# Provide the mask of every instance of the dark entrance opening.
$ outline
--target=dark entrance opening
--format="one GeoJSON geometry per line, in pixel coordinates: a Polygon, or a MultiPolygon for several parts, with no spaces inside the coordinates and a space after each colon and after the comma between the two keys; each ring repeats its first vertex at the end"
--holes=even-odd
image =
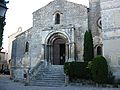
{"type": "Polygon", "coordinates": [[[60,47],[60,65],[63,65],[65,61],[65,44],[61,44],[59,45],[60,47]]]}
{"type": "Polygon", "coordinates": [[[97,55],[102,55],[102,49],[99,45],[97,48],[97,55]]]}
{"type": "Polygon", "coordinates": [[[53,44],[53,65],[63,65],[65,61],[65,49],[66,51],[65,46],[65,40],[61,38],[57,39],[56,39],[53,44]]]}

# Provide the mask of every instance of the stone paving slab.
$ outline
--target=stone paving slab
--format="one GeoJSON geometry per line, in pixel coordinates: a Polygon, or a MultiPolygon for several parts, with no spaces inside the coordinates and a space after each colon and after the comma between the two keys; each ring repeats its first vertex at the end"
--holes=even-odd
{"type": "Polygon", "coordinates": [[[9,79],[9,76],[0,75],[0,90],[120,90],[120,88],[104,88],[98,87],[84,86],[73,86],[59,87],[47,87],[33,86],[24,86],[24,84],[17,82],[15,82],[9,79]]]}

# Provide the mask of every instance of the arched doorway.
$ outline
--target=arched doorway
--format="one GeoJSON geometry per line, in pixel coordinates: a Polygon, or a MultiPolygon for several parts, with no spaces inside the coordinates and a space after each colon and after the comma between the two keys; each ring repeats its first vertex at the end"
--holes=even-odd
{"type": "Polygon", "coordinates": [[[49,37],[47,41],[47,45],[46,54],[47,62],[51,63],[53,65],[63,65],[65,63],[66,57],[67,55],[65,54],[67,54],[69,50],[67,46],[66,48],[66,43],[68,43],[68,39],[67,38],[64,34],[60,33],[55,33],[53,34],[49,37]]]}
{"type": "Polygon", "coordinates": [[[53,43],[53,65],[63,65],[65,61],[65,49],[66,51],[65,47],[66,49],[65,44],[66,43],[64,39],[60,38],[56,39],[55,39],[53,43]]]}

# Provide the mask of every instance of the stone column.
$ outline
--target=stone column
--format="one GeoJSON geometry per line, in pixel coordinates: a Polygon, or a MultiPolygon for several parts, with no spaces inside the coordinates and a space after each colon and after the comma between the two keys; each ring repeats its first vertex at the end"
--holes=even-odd
{"type": "Polygon", "coordinates": [[[69,62],[75,61],[74,55],[76,54],[74,54],[75,52],[74,40],[75,36],[75,27],[74,26],[70,28],[70,37],[69,50],[69,62]]]}
{"type": "Polygon", "coordinates": [[[43,47],[44,47],[44,61],[46,59],[45,52],[46,54],[45,49],[45,43],[43,47]]]}
{"type": "Polygon", "coordinates": [[[48,45],[47,44],[43,44],[43,51],[44,55],[43,53],[44,57],[43,61],[46,62],[46,65],[49,59],[48,52],[48,45]]]}
{"type": "Polygon", "coordinates": [[[65,85],[66,87],[69,83],[69,76],[65,75],[65,85]]]}
{"type": "Polygon", "coordinates": [[[26,74],[27,78],[26,76],[25,86],[28,86],[30,83],[30,79],[29,72],[30,68],[27,68],[26,70],[26,74]]]}
{"type": "Polygon", "coordinates": [[[75,58],[74,54],[75,56],[75,52],[74,41],[73,43],[69,43],[69,49],[68,47],[69,51],[69,60],[67,61],[71,62],[76,60],[75,59],[74,56],[75,58]]]}
{"type": "Polygon", "coordinates": [[[47,46],[48,49],[47,50],[48,54],[47,52],[48,56],[48,61],[47,59],[49,65],[51,61],[51,45],[49,43],[47,46]]]}
{"type": "Polygon", "coordinates": [[[43,46],[43,50],[44,60],[46,60],[46,44],[42,44],[43,46]]]}
{"type": "Polygon", "coordinates": [[[53,45],[51,45],[51,59],[50,63],[53,64],[53,45]]]}
{"type": "Polygon", "coordinates": [[[75,60],[74,56],[75,58],[75,46],[73,41],[71,44],[71,60],[74,61],[75,60]]]}
{"type": "Polygon", "coordinates": [[[68,62],[69,58],[69,43],[66,43],[66,62],[68,62]]]}
{"type": "Polygon", "coordinates": [[[47,62],[49,58],[48,53],[49,55],[48,49],[49,51],[48,47],[48,43],[46,46],[45,52],[46,50],[46,60],[47,62]]]}

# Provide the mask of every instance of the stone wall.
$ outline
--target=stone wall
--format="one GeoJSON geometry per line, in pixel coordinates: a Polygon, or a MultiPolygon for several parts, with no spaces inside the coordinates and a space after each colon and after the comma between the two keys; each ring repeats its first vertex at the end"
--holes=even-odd
{"type": "MultiPolygon", "coordinates": [[[[13,76],[15,80],[19,80],[24,79],[24,69],[25,69],[23,65],[24,61],[23,63],[23,57],[24,59],[25,55],[26,42],[29,42],[31,34],[30,33],[31,28],[26,31],[18,35],[15,40],[14,39],[12,46],[13,44],[12,49],[12,57],[11,61],[12,59],[11,63],[12,61],[11,66],[11,71],[14,71],[12,72],[13,74],[12,78],[13,76]]],[[[28,56],[29,58],[29,54],[28,52],[28,56]]]]}
{"type": "Polygon", "coordinates": [[[86,24],[86,22],[84,23],[80,21],[82,21],[86,19],[87,17],[86,15],[87,7],[79,4],[71,3],[73,2],[68,2],[63,0],[59,1],[59,2],[55,0],[44,7],[34,12],[33,13],[33,26],[37,27],[42,26],[48,26],[46,27],[50,26],[48,27],[55,25],[55,20],[54,18],[56,13],[59,12],[61,16],[60,24],[63,25],[67,25],[72,24],[78,26],[86,24]]]}
{"type": "MultiPolygon", "coordinates": [[[[87,7],[83,5],[77,4],[70,2],[65,1],[67,0],[54,0],[54,1],[49,3],[49,4],[34,12],[33,13],[33,29],[31,31],[32,34],[30,43],[31,63],[32,63],[31,66],[34,67],[38,61],[43,60],[44,54],[44,49],[43,45],[45,44],[45,40],[51,33],[60,32],[65,34],[63,35],[67,35],[70,39],[70,37],[74,40],[68,43],[76,43],[76,48],[77,52],[76,53],[78,57],[78,58],[76,59],[81,60],[83,56],[83,37],[86,30],[88,30],[88,20],[87,7]],[[58,13],[60,14],[60,24],[55,25],[55,14],[58,13]],[[75,35],[71,37],[70,34],[69,30],[72,28],[70,27],[75,28],[75,34],[72,35],[75,35]],[[75,38],[72,38],[73,37],[75,38]]],[[[72,53],[74,51],[73,49],[72,53]]]]}
{"type": "Polygon", "coordinates": [[[102,20],[103,38],[104,52],[104,55],[107,59],[113,69],[114,73],[116,76],[116,78],[120,78],[120,70],[119,72],[120,64],[120,47],[119,49],[120,43],[119,44],[120,40],[120,1],[118,0],[101,0],[101,6],[102,12],[101,10],[102,20]]]}
{"type": "MultiPolygon", "coordinates": [[[[83,61],[83,52],[84,34],[87,29],[88,31],[88,18],[87,7],[83,5],[79,4],[71,3],[73,2],[68,2],[65,0],[54,0],[54,1],[49,3],[49,4],[34,12],[33,13],[33,27],[26,31],[22,33],[17,36],[13,43],[13,64],[15,67],[14,74],[16,79],[23,78],[24,70],[23,64],[25,57],[29,58],[30,64],[30,66],[29,66],[31,69],[35,67],[40,61],[46,59],[45,57],[44,59],[45,53],[45,52],[49,52],[44,48],[44,45],[48,45],[47,41],[52,35],[56,34],[60,35],[66,39],[67,41],[66,45],[69,44],[69,48],[70,52],[69,51],[70,57],[69,57],[72,61],[75,59],[78,61],[83,61]],[[60,24],[55,24],[55,14],[58,13],[60,14],[60,24]],[[25,50],[26,42],[29,42],[29,51],[26,56],[25,50]],[[17,75],[19,76],[16,76],[17,75]]],[[[67,59],[66,61],[68,61],[67,59]]]]}

